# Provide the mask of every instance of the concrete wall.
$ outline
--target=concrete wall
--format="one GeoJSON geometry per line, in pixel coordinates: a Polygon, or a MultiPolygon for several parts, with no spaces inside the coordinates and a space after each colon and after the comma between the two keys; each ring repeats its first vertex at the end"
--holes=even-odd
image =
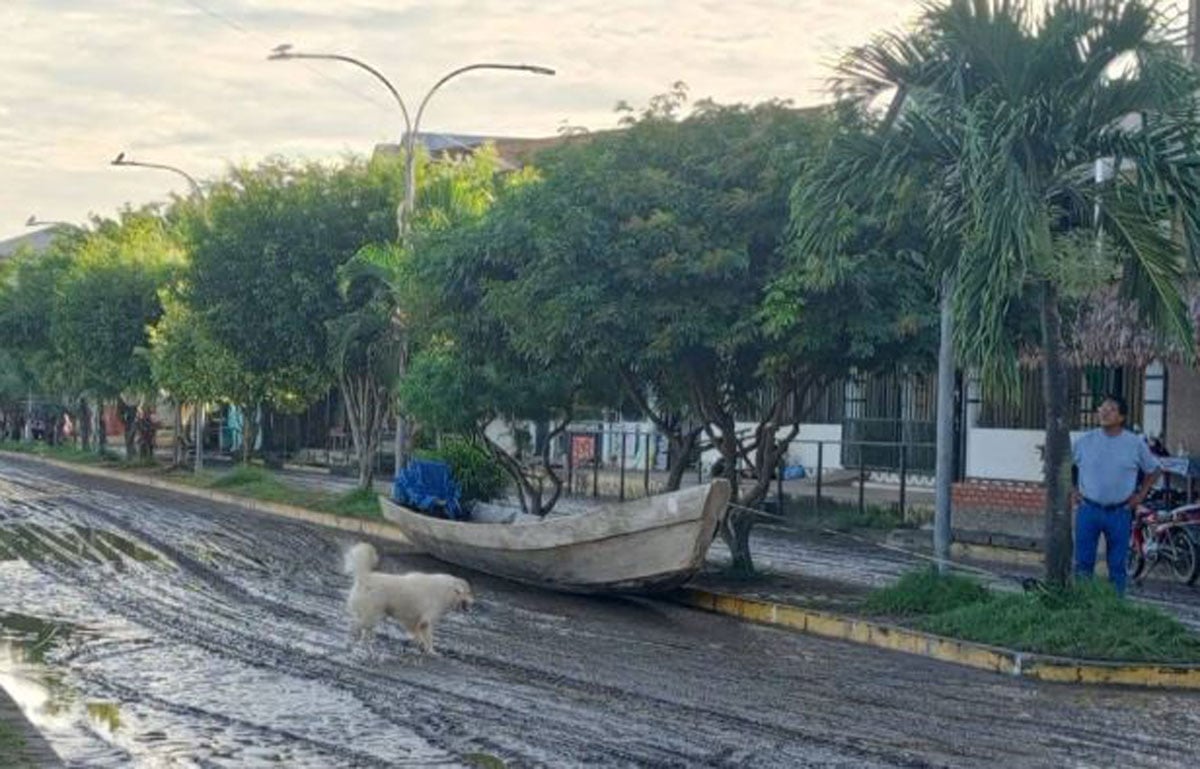
{"type": "MultiPolygon", "coordinates": [[[[1044,473],[1040,447],[1044,442],[1044,432],[1037,430],[1019,430],[980,428],[970,428],[967,438],[966,477],[972,478],[1040,482],[1044,473]]],[[[1070,438],[1074,441],[1084,431],[1073,431],[1070,438]]]]}

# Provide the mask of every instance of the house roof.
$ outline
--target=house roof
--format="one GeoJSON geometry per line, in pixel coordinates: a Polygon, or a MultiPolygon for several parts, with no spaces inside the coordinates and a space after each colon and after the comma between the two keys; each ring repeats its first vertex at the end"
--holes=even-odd
{"type": "Polygon", "coordinates": [[[55,227],[50,227],[27,234],[0,241],[0,260],[7,259],[17,252],[23,245],[35,251],[41,250],[49,245],[55,234],[55,227]]]}
{"type": "MultiPolygon", "coordinates": [[[[532,156],[541,151],[571,141],[584,140],[599,133],[607,133],[603,131],[528,138],[444,133],[418,133],[418,142],[433,156],[464,154],[472,152],[486,143],[494,144],[502,166],[511,170],[527,164],[532,156]]],[[[373,154],[399,154],[402,149],[400,143],[380,143],[375,146],[373,154]]]]}

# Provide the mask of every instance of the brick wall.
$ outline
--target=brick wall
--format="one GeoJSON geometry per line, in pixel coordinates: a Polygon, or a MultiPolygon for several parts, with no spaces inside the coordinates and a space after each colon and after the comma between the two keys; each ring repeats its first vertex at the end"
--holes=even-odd
{"type": "Polygon", "coordinates": [[[1028,512],[1040,512],[1044,510],[1045,502],[1045,490],[1042,484],[1017,481],[972,479],[952,485],[952,505],[955,510],[978,510],[1028,512]]]}

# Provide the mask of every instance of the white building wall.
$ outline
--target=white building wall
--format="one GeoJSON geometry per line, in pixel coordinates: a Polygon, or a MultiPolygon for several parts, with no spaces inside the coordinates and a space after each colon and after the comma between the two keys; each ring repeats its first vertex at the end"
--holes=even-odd
{"type": "MultiPolygon", "coordinates": [[[[1045,436],[1044,431],[983,428],[970,428],[967,438],[966,477],[973,478],[1041,482],[1043,478],[1043,463],[1041,451],[1045,436]]],[[[1072,442],[1086,431],[1071,431],[1072,442]]]]}
{"type": "MultiPolygon", "coordinates": [[[[818,465],[818,453],[820,450],[822,471],[827,472],[832,469],[842,469],[841,452],[842,424],[803,424],[788,447],[786,465],[802,465],[809,475],[815,473],[818,465]],[[823,443],[823,448],[818,447],[823,443]]],[[[702,462],[706,474],[721,454],[716,448],[709,448],[702,454],[702,462]]],[[[757,423],[749,422],[738,422],[734,427],[740,435],[751,435],[757,427],[757,423]]],[[[780,428],[777,432],[777,437],[785,436],[791,428],[780,428]]]]}

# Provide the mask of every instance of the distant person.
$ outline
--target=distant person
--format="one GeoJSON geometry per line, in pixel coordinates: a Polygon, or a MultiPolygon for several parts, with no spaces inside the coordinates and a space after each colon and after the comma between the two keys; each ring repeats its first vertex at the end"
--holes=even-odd
{"type": "Polygon", "coordinates": [[[1100,427],[1083,434],[1074,444],[1073,453],[1077,474],[1077,485],[1072,495],[1076,507],[1075,530],[1075,572],[1077,577],[1091,577],[1094,572],[1099,536],[1104,534],[1109,580],[1120,595],[1125,593],[1127,579],[1126,568],[1133,514],[1160,475],[1159,464],[1144,439],[1137,434],[1126,430],[1127,404],[1121,396],[1108,394],[1096,409],[1100,427]]]}

